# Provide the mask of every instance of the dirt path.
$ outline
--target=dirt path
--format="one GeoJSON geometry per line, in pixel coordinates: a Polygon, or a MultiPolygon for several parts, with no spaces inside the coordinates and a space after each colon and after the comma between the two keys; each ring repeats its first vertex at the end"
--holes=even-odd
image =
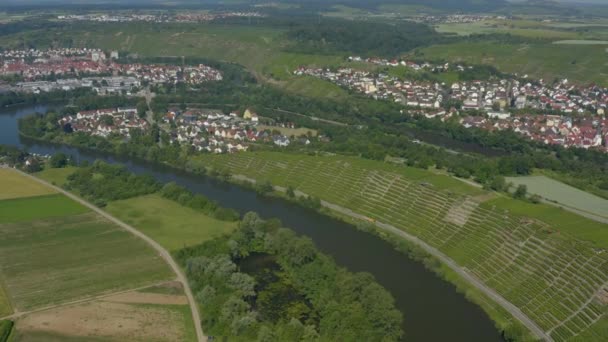
{"type": "Polygon", "coordinates": [[[80,198],[72,194],[43,180],[18,170],[16,170],[25,176],[50,187],[79,203],[87,207],[106,219],[114,223],[128,231],[134,235],[142,239],[158,252],[161,257],[168,263],[177,276],[177,280],[181,282],[189,302],[197,336],[198,342],[206,342],[207,338],[204,334],[201,325],[201,320],[199,310],[186,277],[179,266],[173,259],[168,251],[159,244],[135,228],[121,221],[95,206],[80,198]]]}
{"type": "MultiPolygon", "coordinates": [[[[393,226],[388,224],[376,221],[375,223],[377,227],[401,237],[415,244],[423,249],[428,253],[438,259],[476,288],[502,307],[529,329],[537,337],[545,341],[553,341],[550,335],[546,332],[516,306],[503,297],[493,289],[489,287],[476,277],[469,273],[448,256],[415,236],[393,226]]],[[[363,215],[356,213],[351,210],[325,201],[321,201],[322,206],[347,216],[357,219],[369,222],[369,218],[363,215]]],[[[253,183],[256,183],[256,180],[243,175],[233,175],[232,178],[253,183]]],[[[287,191],[286,187],[274,186],[275,190],[283,192],[287,191]]],[[[308,195],[300,191],[295,191],[296,196],[306,196],[308,195]]]]}
{"type": "Polygon", "coordinates": [[[28,311],[15,312],[12,314],[4,317],[0,317],[0,320],[4,320],[7,319],[12,320],[24,316],[31,314],[50,310],[74,305],[86,303],[94,301],[113,297],[128,293],[145,289],[156,286],[162,285],[168,282],[164,281],[159,283],[148,284],[140,287],[128,289],[120,291],[103,294],[96,296],[84,298],[77,300],[57,304],[28,311]]]}

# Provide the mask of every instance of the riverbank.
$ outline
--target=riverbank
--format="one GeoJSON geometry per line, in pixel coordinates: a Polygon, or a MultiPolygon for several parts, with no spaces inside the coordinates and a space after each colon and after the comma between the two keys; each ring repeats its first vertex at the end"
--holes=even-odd
{"type": "MultiPolygon", "coordinates": [[[[404,329],[409,340],[437,340],[468,341],[482,339],[486,341],[503,341],[494,324],[479,306],[472,304],[449,283],[441,280],[434,273],[427,270],[424,265],[395,250],[394,246],[381,239],[357,230],[353,226],[334,219],[331,215],[318,215],[315,211],[282,200],[259,196],[253,191],[244,188],[202,177],[207,171],[181,157],[176,165],[152,163],[124,154],[120,155],[107,151],[102,153],[95,149],[72,148],[62,144],[51,144],[43,140],[28,142],[10,134],[11,129],[17,130],[16,120],[27,115],[24,111],[17,115],[0,116],[5,125],[2,131],[8,133],[0,141],[17,146],[28,146],[31,152],[46,154],[61,152],[74,156],[77,161],[101,159],[113,163],[121,163],[136,173],[149,173],[163,182],[173,181],[218,202],[222,206],[236,209],[242,213],[253,210],[266,217],[277,217],[300,234],[310,236],[323,251],[333,257],[341,265],[353,271],[366,271],[372,273],[396,298],[399,310],[405,314],[406,319],[404,329]],[[443,329],[437,329],[438,323],[443,329]]],[[[225,174],[222,169],[215,168],[221,179],[225,174]]],[[[457,188],[466,185],[453,180],[457,188]]]]}
{"type": "MultiPolygon", "coordinates": [[[[481,308],[494,323],[498,331],[505,337],[525,341],[534,340],[534,337],[550,340],[538,326],[514,306],[495,292],[487,287],[472,275],[467,273],[462,269],[451,259],[444,254],[427,245],[421,240],[400,230],[393,226],[380,222],[374,222],[374,225],[379,232],[388,232],[398,239],[387,239],[380,234],[377,235],[394,246],[396,241],[406,241],[410,246],[407,250],[411,249],[411,245],[423,246],[424,253],[432,255],[434,260],[431,264],[439,262],[442,268],[435,269],[429,268],[433,272],[456,287],[461,294],[474,293],[466,298],[481,308]],[[523,327],[527,326],[528,331],[523,327]]],[[[345,221],[343,217],[349,217],[357,222],[370,222],[369,218],[355,213],[347,209],[326,201],[319,201],[326,210],[318,211],[322,214],[345,221]]],[[[256,180],[242,175],[232,175],[228,177],[222,176],[215,168],[206,167],[195,174],[201,175],[214,176],[223,181],[229,181],[234,184],[255,190],[256,180]]],[[[162,163],[165,167],[188,172],[186,167],[181,168],[167,163],[162,163]]],[[[274,185],[274,189],[284,194],[288,190],[284,187],[274,185]]],[[[299,190],[297,194],[300,199],[310,197],[299,190]]],[[[46,140],[35,137],[27,137],[41,142],[46,140]]],[[[299,205],[304,204],[297,200],[293,202],[299,205]]],[[[413,257],[408,253],[403,254],[408,257],[413,257]]],[[[420,262],[421,260],[414,258],[412,259],[420,262]]],[[[428,263],[423,263],[428,269],[428,263]]]]}
{"type": "MultiPolygon", "coordinates": [[[[396,250],[410,258],[419,262],[443,280],[450,283],[471,302],[481,307],[484,311],[495,323],[502,336],[507,340],[526,341],[535,341],[541,339],[548,341],[553,340],[539,327],[516,307],[494,291],[486,286],[464,269],[460,268],[453,260],[420,240],[388,224],[376,221],[345,208],[325,201],[320,201],[321,207],[314,209],[319,213],[342,221],[366,233],[372,234],[390,243],[396,250]]],[[[273,192],[262,194],[266,196],[273,196],[300,205],[308,203],[309,195],[300,191],[294,191],[292,198],[288,194],[288,189],[281,186],[273,186],[273,192]]],[[[229,181],[235,184],[256,190],[256,180],[243,175],[232,175],[229,181]]]]}
{"type": "Polygon", "coordinates": [[[197,305],[187,279],[183,272],[181,267],[176,263],[170,253],[158,243],[141,232],[137,229],[123,222],[94,205],[75,195],[44,180],[21,171],[18,171],[23,175],[56,191],[84,206],[88,208],[102,217],[122,228],[145,242],[151,247],[158,252],[158,254],[171,268],[176,275],[178,280],[182,285],[186,296],[190,305],[192,317],[198,342],[207,342],[207,337],[203,332],[201,324],[196,323],[201,321],[198,304],[197,305]]]}
{"type": "MultiPolygon", "coordinates": [[[[319,201],[320,207],[312,209],[323,215],[337,219],[363,231],[375,235],[391,244],[395,249],[412,260],[419,262],[443,280],[450,283],[471,302],[481,307],[484,311],[495,323],[497,329],[506,339],[515,339],[519,341],[528,341],[535,340],[534,335],[523,326],[518,320],[525,320],[525,316],[518,312],[514,306],[486,287],[471,275],[457,266],[454,261],[427,245],[423,248],[419,247],[425,243],[392,226],[379,222],[371,222],[369,219],[337,205],[324,201],[319,201]],[[511,311],[505,309],[498,304],[496,299],[502,300],[504,305],[519,314],[518,319],[514,319],[511,311]],[[363,223],[366,229],[360,229],[363,223]]],[[[300,191],[295,191],[294,197],[289,197],[287,188],[279,186],[273,186],[274,192],[262,194],[265,196],[269,196],[307,207],[311,209],[311,201],[307,200],[310,196],[300,191]]],[[[220,178],[220,174],[208,167],[198,174],[215,175],[218,180],[231,183],[254,191],[258,191],[257,180],[241,175],[220,178]]],[[[175,166],[163,164],[167,167],[178,170],[175,166]]],[[[542,331],[536,329],[536,333],[541,335],[542,331]]],[[[527,324],[532,323],[528,319],[527,324]]]]}

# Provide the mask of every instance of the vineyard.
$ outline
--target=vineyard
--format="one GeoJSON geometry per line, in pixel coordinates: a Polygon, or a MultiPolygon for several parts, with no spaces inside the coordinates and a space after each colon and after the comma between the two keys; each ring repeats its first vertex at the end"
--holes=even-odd
{"type": "Polygon", "coordinates": [[[234,155],[204,156],[199,161],[206,166],[221,170],[228,169],[233,174],[240,174],[262,181],[270,181],[273,185],[288,186],[331,203],[348,208],[373,220],[393,225],[420,238],[449,256],[465,269],[491,287],[519,308],[557,341],[574,340],[606,340],[608,336],[606,313],[608,301],[608,256],[605,251],[594,247],[589,243],[574,238],[539,220],[512,215],[508,211],[485,203],[492,195],[448,177],[421,170],[345,157],[290,155],[274,153],[243,153],[234,155]]]}

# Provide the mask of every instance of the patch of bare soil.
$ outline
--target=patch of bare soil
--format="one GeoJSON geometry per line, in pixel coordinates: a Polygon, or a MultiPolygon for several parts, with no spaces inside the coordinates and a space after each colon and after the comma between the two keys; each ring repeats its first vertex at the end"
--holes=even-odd
{"type": "MultiPolygon", "coordinates": [[[[181,341],[185,337],[182,328],[181,317],[175,312],[158,307],[137,305],[100,300],[83,304],[59,308],[31,314],[16,321],[16,329],[21,332],[40,332],[80,338],[91,338],[95,337],[108,338],[119,341],[181,341]]],[[[124,300],[130,300],[136,303],[144,303],[143,299],[138,292],[133,297],[127,298],[132,293],[127,293],[124,300]]],[[[157,298],[149,298],[153,301],[162,301],[157,298]]]]}
{"type": "Polygon", "coordinates": [[[174,305],[188,305],[188,301],[186,296],[180,295],[174,295],[158,293],[132,292],[123,293],[108,297],[103,298],[103,301],[121,303],[144,304],[174,305]]]}

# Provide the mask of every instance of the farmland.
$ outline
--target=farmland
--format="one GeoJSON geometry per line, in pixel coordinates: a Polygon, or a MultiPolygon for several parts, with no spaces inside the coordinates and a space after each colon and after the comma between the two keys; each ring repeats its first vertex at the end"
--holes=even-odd
{"type": "Polygon", "coordinates": [[[583,240],[591,242],[594,246],[602,248],[608,248],[608,230],[605,224],[574,214],[558,207],[547,204],[534,204],[522,201],[514,201],[506,197],[499,197],[483,203],[482,206],[489,209],[493,207],[499,208],[506,211],[515,216],[534,218],[544,222],[556,228],[560,231],[583,240]]]}
{"type": "Polygon", "coordinates": [[[84,213],[88,210],[76,202],[61,195],[51,195],[22,198],[0,201],[0,224],[5,223],[21,222],[58,217],[62,217],[68,215],[74,215],[84,213]]]}
{"type": "Polygon", "coordinates": [[[16,198],[51,194],[56,192],[52,189],[44,186],[37,183],[33,183],[29,180],[25,179],[13,170],[9,169],[0,168],[0,189],[3,189],[0,193],[0,200],[16,198]]]}
{"type": "Polygon", "coordinates": [[[516,44],[491,41],[480,41],[478,42],[461,42],[449,44],[431,46],[417,50],[417,54],[420,58],[448,60],[454,62],[465,62],[473,64],[486,64],[495,66],[501,71],[523,75],[527,74],[532,77],[551,81],[556,77],[586,84],[595,82],[603,85],[607,85],[608,66],[605,62],[607,56],[606,47],[601,45],[577,45],[575,49],[565,45],[546,43],[522,43],[516,44]]]}
{"type": "Polygon", "coordinates": [[[187,246],[195,245],[229,232],[236,228],[236,223],[217,220],[209,217],[195,210],[182,206],[177,203],[154,194],[118,201],[111,202],[106,209],[112,215],[135,227],[159,243],[171,252],[187,246]]]}
{"type": "MultiPolygon", "coordinates": [[[[486,205],[485,201],[490,198],[481,191],[451,178],[416,169],[400,168],[381,163],[342,157],[318,157],[269,153],[248,153],[235,155],[205,156],[200,159],[201,164],[219,169],[228,169],[234,174],[242,174],[261,181],[270,180],[274,185],[291,186],[298,190],[352,210],[375,220],[390,224],[416,236],[443,252],[519,308],[557,341],[563,341],[583,333],[595,340],[605,340],[606,303],[604,298],[597,296],[608,281],[608,256],[604,253],[597,253],[591,244],[583,239],[604,239],[604,235],[589,235],[577,233],[571,221],[568,228],[530,216],[510,214],[499,202],[486,205]]],[[[606,240],[595,243],[606,245],[606,240]]]]}
{"type": "Polygon", "coordinates": [[[196,341],[196,336],[194,330],[187,299],[183,294],[161,294],[149,293],[142,290],[113,295],[82,304],[78,304],[35,313],[16,321],[16,333],[13,341],[65,341],[86,339],[96,341],[196,341]]]}
{"type": "Polygon", "coordinates": [[[63,186],[67,180],[67,177],[77,169],[74,167],[67,167],[63,168],[46,168],[42,171],[37,173],[36,176],[52,184],[59,186],[63,186]]]}
{"type": "Polygon", "coordinates": [[[534,38],[559,39],[575,39],[584,37],[581,33],[573,31],[569,31],[552,27],[522,25],[516,21],[512,20],[491,20],[487,21],[482,21],[474,23],[462,23],[440,24],[435,27],[438,32],[447,33],[454,33],[459,35],[482,34],[505,33],[518,36],[534,38]]]}
{"type": "Polygon", "coordinates": [[[604,19],[577,21],[554,20],[546,21],[535,20],[531,19],[492,19],[484,20],[472,23],[449,23],[436,25],[435,27],[438,32],[449,33],[460,35],[483,34],[507,34],[529,38],[552,39],[588,39],[601,40],[607,37],[605,29],[608,22],[604,19]]]}
{"type": "Polygon", "coordinates": [[[17,223],[0,224],[0,257],[3,275],[14,306],[19,312],[78,299],[110,291],[133,288],[168,278],[172,275],[161,258],[155,255],[145,243],[123,230],[91,213],[17,223]]]}
{"type": "Polygon", "coordinates": [[[585,212],[593,214],[604,218],[608,218],[608,200],[598,197],[560,182],[544,176],[529,176],[527,177],[513,177],[507,178],[507,182],[512,182],[516,185],[524,184],[530,193],[537,194],[546,199],[553,202],[585,212]]]}
{"type": "MultiPolygon", "coordinates": [[[[17,313],[13,341],[78,341],[83,339],[105,341],[127,340],[138,341],[162,340],[193,341],[196,335],[188,302],[182,291],[174,295],[147,295],[145,289],[135,293],[123,291],[165,282],[174,276],[165,262],[146,242],[74,201],[60,194],[45,194],[47,189],[36,189],[41,195],[22,197],[32,194],[35,187],[28,186],[32,180],[12,170],[6,175],[23,184],[24,193],[15,190],[11,199],[0,200],[0,318],[17,313]]],[[[55,171],[44,173],[60,182],[70,170],[55,171]]]]}

